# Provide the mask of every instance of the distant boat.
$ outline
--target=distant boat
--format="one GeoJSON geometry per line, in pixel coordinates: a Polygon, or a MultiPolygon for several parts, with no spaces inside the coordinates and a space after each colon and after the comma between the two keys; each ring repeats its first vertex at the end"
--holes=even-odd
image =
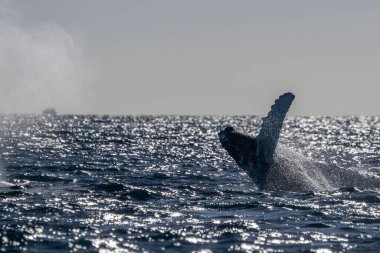
{"type": "Polygon", "coordinates": [[[53,108],[46,108],[46,109],[42,111],[42,115],[46,117],[56,117],[57,115],[56,110],[53,108]]]}

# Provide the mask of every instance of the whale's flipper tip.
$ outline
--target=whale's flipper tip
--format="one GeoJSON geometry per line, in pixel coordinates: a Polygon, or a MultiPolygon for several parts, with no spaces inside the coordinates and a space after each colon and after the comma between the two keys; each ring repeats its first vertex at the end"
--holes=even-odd
{"type": "Polygon", "coordinates": [[[295,98],[295,95],[291,92],[287,92],[282,95],[280,96],[293,96],[291,97],[295,98]]]}
{"type": "Polygon", "coordinates": [[[271,108],[271,111],[269,112],[267,117],[269,117],[271,113],[285,112],[285,115],[287,111],[288,111],[291,104],[295,97],[295,96],[293,93],[289,92],[282,94],[278,99],[277,98],[271,108]]]}

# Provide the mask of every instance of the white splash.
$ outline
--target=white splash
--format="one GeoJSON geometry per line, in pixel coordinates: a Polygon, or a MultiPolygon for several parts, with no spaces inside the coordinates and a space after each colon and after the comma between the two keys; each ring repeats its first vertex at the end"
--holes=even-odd
{"type": "Polygon", "coordinates": [[[356,187],[366,189],[378,189],[380,186],[380,179],[378,176],[362,172],[361,168],[341,168],[332,164],[319,163],[282,145],[280,145],[275,152],[274,163],[268,175],[266,189],[273,190],[306,191],[328,191],[340,188],[349,188],[356,187]]]}
{"type": "Polygon", "coordinates": [[[269,171],[266,188],[266,189],[300,191],[321,191],[330,190],[333,188],[323,173],[320,167],[315,164],[312,160],[284,146],[279,145],[276,150],[275,154],[273,168],[269,171]]]}
{"type": "Polygon", "coordinates": [[[0,188],[6,188],[16,186],[13,184],[5,181],[1,181],[0,179],[0,188]]]}

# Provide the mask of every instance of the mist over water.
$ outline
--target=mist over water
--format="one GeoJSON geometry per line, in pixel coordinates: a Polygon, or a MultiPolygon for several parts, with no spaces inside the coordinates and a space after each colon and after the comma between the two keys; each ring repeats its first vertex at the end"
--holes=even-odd
{"type": "Polygon", "coordinates": [[[0,113],[35,113],[40,112],[47,107],[54,107],[63,112],[76,112],[82,104],[84,98],[89,99],[91,95],[88,88],[97,74],[95,62],[87,59],[81,47],[71,35],[57,24],[51,23],[44,23],[31,25],[22,18],[22,14],[10,8],[3,2],[0,6],[0,74],[1,78],[0,91],[0,113]]]}

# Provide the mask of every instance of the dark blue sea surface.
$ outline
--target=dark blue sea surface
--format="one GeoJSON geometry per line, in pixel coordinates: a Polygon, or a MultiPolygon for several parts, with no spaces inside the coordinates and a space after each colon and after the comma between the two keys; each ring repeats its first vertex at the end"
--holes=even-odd
{"type": "Polygon", "coordinates": [[[261,118],[253,116],[220,117],[211,116],[84,116],[0,115],[0,126],[0,251],[8,252],[211,252],[380,252],[380,194],[375,182],[380,182],[380,117],[294,117],[286,120],[280,140],[282,146],[300,155],[300,159],[340,171],[333,179],[340,181],[340,187],[315,191],[258,191],[252,181],[235,163],[221,146],[217,134],[222,127],[229,124],[244,132],[254,135],[260,127],[261,118]],[[363,184],[363,178],[371,179],[372,184],[363,184]]]}

